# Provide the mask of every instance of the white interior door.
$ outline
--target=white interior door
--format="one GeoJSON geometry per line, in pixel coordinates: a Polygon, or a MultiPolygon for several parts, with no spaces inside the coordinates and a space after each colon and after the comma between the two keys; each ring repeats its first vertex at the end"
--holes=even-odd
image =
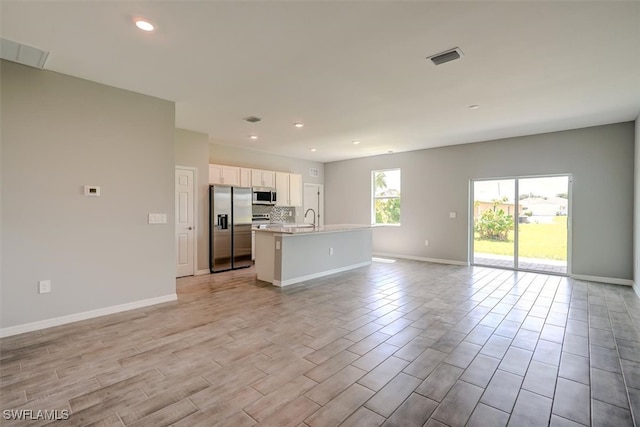
{"type": "MultiPolygon", "coordinates": [[[[308,209],[313,209],[316,215],[316,225],[320,226],[324,225],[323,200],[323,186],[318,184],[312,184],[304,183],[303,211],[306,213],[308,209]]],[[[304,219],[304,223],[313,223],[313,214],[310,212],[304,219]]]]}
{"type": "Polygon", "coordinates": [[[175,211],[176,224],[175,229],[176,239],[175,243],[176,247],[177,264],[176,277],[181,277],[195,274],[195,230],[194,179],[194,169],[189,169],[176,167],[175,174],[175,211]]]}

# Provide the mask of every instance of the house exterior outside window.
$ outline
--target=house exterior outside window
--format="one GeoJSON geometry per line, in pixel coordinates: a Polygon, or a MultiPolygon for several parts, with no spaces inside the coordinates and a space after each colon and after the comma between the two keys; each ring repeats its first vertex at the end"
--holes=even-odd
{"type": "Polygon", "coordinates": [[[400,169],[389,169],[385,170],[372,170],[372,225],[400,225],[401,202],[401,173],[400,169]]]}

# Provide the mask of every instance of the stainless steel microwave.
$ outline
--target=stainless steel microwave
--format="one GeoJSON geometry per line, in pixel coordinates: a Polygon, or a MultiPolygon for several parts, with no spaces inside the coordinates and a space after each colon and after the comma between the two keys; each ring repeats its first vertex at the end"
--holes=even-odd
{"type": "Polygon", "coordinates": [[[276,205],[276,193],[275,189],[271,188],[257,187],[253,187],[253,205],[276,205]]]}

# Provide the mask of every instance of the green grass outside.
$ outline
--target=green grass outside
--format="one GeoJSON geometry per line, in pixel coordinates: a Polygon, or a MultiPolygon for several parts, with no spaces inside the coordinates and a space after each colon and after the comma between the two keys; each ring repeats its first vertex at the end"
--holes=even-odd
{"type": "MultiPolygon", "coordinates": [[[[517,224],[519,227],[519,256],[525,258],[532,258],[567,261],[567,216],[556,216],[553,223],[545,224],[537,224],[533,223],[525,224],[517,224]]],[[[513,231],[509,233],[509,242],[485,240],[480,240],[474,235],[474,252],[501,255],[514,256],[513,231]]]]}

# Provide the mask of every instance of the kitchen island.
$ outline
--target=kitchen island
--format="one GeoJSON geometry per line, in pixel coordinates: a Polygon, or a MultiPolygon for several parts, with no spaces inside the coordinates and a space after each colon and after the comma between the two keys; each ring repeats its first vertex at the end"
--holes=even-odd
{"type": "Polygon", "coordinates": [[[285,226],[255,229],[255,268],[258,279],[281,287],[371,264],[372,250],[372,231],[370,225],[340,224],[320,226],[285,226]]]}

